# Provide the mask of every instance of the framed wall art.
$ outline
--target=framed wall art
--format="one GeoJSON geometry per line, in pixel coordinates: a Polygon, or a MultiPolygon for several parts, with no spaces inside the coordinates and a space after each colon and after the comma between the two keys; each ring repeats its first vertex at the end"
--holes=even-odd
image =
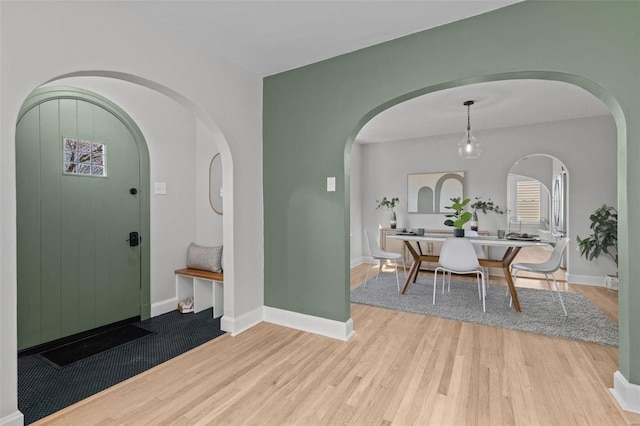
{"type": "Polygon", "coordinates": [[[433,214],[438,214],[449,213],[452,212],[444,207],[451,205],[450,199],[456,197],[463,198],[464,192],[464,172],[443,172],[439,173],[431,173],[409,174],[407,182],[408,192],[408,213],[433,214]]]}

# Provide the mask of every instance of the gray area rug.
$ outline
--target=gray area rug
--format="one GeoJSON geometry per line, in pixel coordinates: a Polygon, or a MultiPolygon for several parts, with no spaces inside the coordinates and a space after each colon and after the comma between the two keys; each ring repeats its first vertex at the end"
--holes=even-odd
{"type": "Polygon", "coordinates": [[[564,316],[555,290],[551,299],[551,291],[522,288],[518,288],[518,295],[523,312],[519,313],[509,306],[509,296],[505,297],[506,286],[489,284],[487,288],[486,305],[486,314],[482,309],[482,301],[478,297],[478,291],[476,282],[463,282],[452,279],[450,292],[442,293],[442,283],[439,277],[435,305],[432,304],[433,288],[433,279],[424,278],[409,286],[405,294],[398,294],[395,274],[380,274],[379,279],[372,278],[367,283],[351,291],[351,302],[479,324],[535,333],[567,339],[591,342],[612,346],[618,346],[618,325],[582,295],[575,293],[561,293],[569,316],[564,316]]]}

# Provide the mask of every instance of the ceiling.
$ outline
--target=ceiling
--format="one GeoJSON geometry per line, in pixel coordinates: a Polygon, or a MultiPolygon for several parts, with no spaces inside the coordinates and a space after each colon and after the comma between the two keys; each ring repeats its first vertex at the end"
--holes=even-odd
{"type": "MultiPolygon", "coordinates": [[[[156,19],[163,22],[208,49],[228,59],[260,77],[271,75],[350,52],[386,41],[507,6],[521,0],[378,0],[338,1],[316,0],[202,1],[174,0],[170,1],[133,1],[136,6],[156,19]]],[[[471,112],[472,127],[477,130],[608,114],[608,110],[601,102],[584,90],[564,83],[538,80],[519,80],[477,84],[440,91],[402,103],[379,114],[363,128],[357,138],[356,142],[381,142],[464,132],[466,124],[466,100],[476,100],[471,112]]]]}
{"type": "Polygon", "coordinates": [[[296,68],[410,34],[483,13],[521,1],[517,0],[336,0],[289,0],[283,1],[263,0],[253,1],[185,0],[155,1],[134,1],[135,5],[146,13],[176,29],[198,43],[261,77],[296,68]]]}
{"type": "Polygon", "coordinates": [[[509,80],[483,83],[449,89],[418,97],[394,106],[377,115],[362,128],[356,139],[360,143],[386,142],[457,133],[462,140],[467,124],[467,107],[462,104],[469,99],[475,101],[470,110],[471,126],[474,131],[562,120],[606,115],[610,113],[606,105],[582,88],[564,82],[541,80],[509,80]]]}

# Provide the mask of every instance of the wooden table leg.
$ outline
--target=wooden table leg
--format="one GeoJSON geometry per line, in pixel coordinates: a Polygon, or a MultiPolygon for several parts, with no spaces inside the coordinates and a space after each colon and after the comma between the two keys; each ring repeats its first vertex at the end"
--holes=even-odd
{"type": "Polygon", "coordinates": [[[414,260],[410,270],[410,272],[405,281],[401,294],[404,294],[409,284],[414,281],[419,271],[419,267],[421,262],[438,262],[439,258],[438,256],[428,255],[421,255],[417,253],[409,241],[404,241],[407,248],[411,254],[414,260]]]}
{"type": "Polygon", "coordinates": [[[498,268],[502,268],[514,305],[514,307],[517,312],[521,312],[521,309],[515,286],[510,270],[510,266],[516,256],[521,248],[519,247],[509,247],[501,260],[487,259],[479,259],[481,266],[498,268]]]}
{"type": "Polygon", "coordinates": [[[414,259],[409,273],[406,278],[405,283],[401,292],[401,294],[404,294],[406,290],[414,275],[417,277],[417,273],[419,268],[420,263],[420,257],[413,247],[409,241],[404,241],[405,245],[414,259]]]}
{"type": "MultiPolygon", "coordinates": [[[[416,242],[418,249],[420,257],[421,256],[424,255],[423,254],[420,243],[419,241],[416,242]]],[[[418,273],[417,272],[416,273],[414,276],[413,280],[414,284],[416,282],[418,273]]],[[[419,259],[418,261],[418,272],[419,272],[420,267],[422,262],[419,259]]]]}
{"type": "Polygon", "coordinates": [[[401,291],[401,294],[404,294],[408,286],[412,281],[412,277],[414,276],[414,273],[417,277],[417,273],[420,262],[418,259],[418,261],[414,260],[410,269],[409,273],[406,278],[404,285],[401,291]]]}
{"type": "Polygon", "coordinates": [[[503,269],[507,282],[512,299],[513,299],[514,307],[517,312],[521,312],[521,309],[515,286],[511,274],[509,266],[505,266],[503,269]]]}

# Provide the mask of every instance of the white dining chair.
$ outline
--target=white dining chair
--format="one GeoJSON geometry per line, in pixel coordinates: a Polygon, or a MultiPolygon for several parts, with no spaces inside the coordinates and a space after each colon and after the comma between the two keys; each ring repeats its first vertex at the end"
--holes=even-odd
{"type": "Polygon", "coordinates": [[[388,260],[393,261],[395,269],[396,278],[398,291],[400,291],[400,286],[398,274],[398,266],[397,262],[400,258],[402,260],[403,270],[406,278],[406,268],[402,254],[382,251],[379,247],[374,234],[369,230],[365,230],[365,236],[370,256],[369,262],[365,279],[364,286],[366,286],[366,284],[371,266],[372,260],[377,260],[379,265],[378,271],[375,278],[378,279],[379,274],[382,269],[382,262],[388,260]]]}
{"type": "MultiPolygon", "coordinates": [[[[483,246],[476,244],[472,244],[477,255],[478,259],[484,258],[486,257],[483,246]]],[[[478,237],[479,235],[477,231],[469,230],[465,230],[465,238],[466,236],[473,237],[478,237]]],[[[485,279],[489,282],[489,268],[481,267],[485,275],[485,279]]]]}
{"type": "Polygon", "coordinates": [[[486,312],[486,287],[484,274],[478,261],[478,257],[472,243],[466,238],[452,237],[446,239],[442,246],[439,258],[439,264],[434,271],[433,304],[435,305],[437,282],[438,273],[442,270],[442,293],[444,294],[445,273],[449,273],[448,287],[450,291],[450,273],[463,274],[476,274],[478,285],[479,298],[482,298],[483,308],[483,312],[486,312]]]}
{"type": "MultiPolygon", "coordinates": [[[[553,291],[549,279],[550,274],[553,278],[555,289],[565,316],[568,315],[554,274],[560,267],[562,258],[567,248],[569,238],[563,237],[556,244],[551,255],[548,260],[542,263],[515,263],[511,265],[511,272],[513,277],[514,285],[517,279],[517,275],[519,271],[523,271],[542,274],[545,276],[547,284],[551,293],[551,297],[553,300],[553,291]]],[[[511,307],[511,299],[509,304],[511,307]]]]}

